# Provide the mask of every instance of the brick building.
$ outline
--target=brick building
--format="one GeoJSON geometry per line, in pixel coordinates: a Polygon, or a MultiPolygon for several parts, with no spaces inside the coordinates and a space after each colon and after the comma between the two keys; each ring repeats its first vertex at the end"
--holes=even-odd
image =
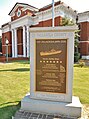
{"type": "MultiPolygon", "coordinates": [[[[31,27],[48,27],[52,26],[52,4],[50,4],[44,7],[39,9],[28,4],[20,3],[16,3],[12,9],[9,14],[11,17],[11,21],[7,23],[2,25],[2,53],[5,54],[6,54],[6,44],[5,46],[6,37],[9,41],[9,43],[8,47],[9,51],[9,55],[13,57],[29,57],[30,40],[30,36],[29,29],[31,27]]],[[[54,8],[55,18],[55,26],[60,26],[62,22],[62,17],[66,15],[68,17],[76,21],[76,17],[77,13],[72,9],[68,6],[62,2],[60,1],[56,2],[55,2],[54,8]]]]}
{"type": "Polygon", "coordinates": [[[78,21],[80,29],[80,33],[79,46],[79,51],[82,56],[82,59],[89,59],[89,11],[81,13],[78,14],[78,21]]]}

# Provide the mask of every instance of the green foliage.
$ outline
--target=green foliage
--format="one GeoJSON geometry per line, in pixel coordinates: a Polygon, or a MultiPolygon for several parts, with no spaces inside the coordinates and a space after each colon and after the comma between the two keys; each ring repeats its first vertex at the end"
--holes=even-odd
{"type": "Polygon", "coordinates": [[[79,65],[81,68],[85,66],[85,62],[83,61],[79,61],[79,65]]]}
{"type": "Polygon", "coordinates": [[[25,96],[28,91],[29,93],[29,75],[30,71],[29,73],[30,68],[29,65],[29,61],[16,61],[18,62],[4,63],[0,64],[0,119],[13,119],[11,118],[20,107],[20,102],[24,96],[25,96]]]}
{"type": "Polygon", "coordinates": [[[62,25],[65,26],[70,26],[75,25],[74,21],[73,20],[68,18],[68,17],[65,16],[62,20],[62,25]]]}
{"type": "Polygon", "coordinates": [[[78,61],[80,57],[80,53],[76,52],[74,54],[74,62],[78,62],[78,61]]]}
{"type": "Polygon", "coordinates": [[[79,65],[80,64],[75,64],[74,67],[75,65],[74,70],[74,74],[73,89],[73,95],[78,96],[80,99],[81,103],[85,104],[89,104],[89,66],[85,66],[81,68],[79,65]]]}
{"type": "Polygon", "coordinates": [[[75,50],[74,57],[74,62],[78,62],[78,61],[80,58],[80,54],[78,50],[79,40],[78,40],[80,36],[79,35],[80,30],[76,30],[75,33],[75,37],[74,46],[75,50]]]}
{"type": "MultiPolygon", "coordinates": [[[[62,20],[62,25],[65,26],[71,26],[76,24],[73,20],[65,16],[62,20]]],[[[75,52],[78,52],[78,48],[79,42],[78,38],[80,37],[79,34],[80,30],[76,30],[75,33],[75,41],[74,42],[75,52]]],[[[80,54],[76,54],[78,55],[74,55],[74,58],[75,62],[78,61],[79,57],[80,54]]]]}
{"type": "Polygon", "coordinates": [[[75,33],[75,39],[79,40],[77,39],[81,36],[79,34],[80,30],[76,30],[75,33]]]}
{"type": "MultiPolygon", "coordinates": [[[[79,34],[80,30],[76,30],[75,33],[75,41],[74,42],[75,52],[77,52],[77,54],[75,53],[74,57],[74,61],[77,62],[80,56],[80,54],[78,52],[78,47],[79,43],[78,38],[80,37],[79,34]]],[[[62,20],[62,25],[65,26],[71,26],[76,24],[74,21],[69,18],[65,16],[62,20]]]]}
{"type": "Polygon", "coordinates": [[[78,40],[80,36],[79,34],[80,30],[76,30],[75,33],[75,39],[74,37],[75,41],[74,42],[75,52],[79,52],[78,51],[79,40],[78,40]]]}

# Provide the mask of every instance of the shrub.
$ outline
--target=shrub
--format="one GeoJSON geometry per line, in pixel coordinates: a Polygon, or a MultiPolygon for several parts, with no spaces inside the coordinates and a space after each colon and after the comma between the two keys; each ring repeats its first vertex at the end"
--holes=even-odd
{"type": "Polygon", "coordinates": [[[80,53],[76,52],[74,54],[74,62],[78,62],[78,61],[80,57],[80,53]]]}
{"type": "Polygon", "coordinates": [[[83,66],[85,66],[85,62],[83,61],[79,61],[79,65],[82,69],[83,66]]]}

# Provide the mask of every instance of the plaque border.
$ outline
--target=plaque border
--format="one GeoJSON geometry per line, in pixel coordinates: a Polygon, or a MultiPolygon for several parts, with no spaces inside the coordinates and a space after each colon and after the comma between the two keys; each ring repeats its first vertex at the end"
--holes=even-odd
{"type": "Polygon", "coordinates": [[[34,39],[35,41],[35,49],[34,47],[35,51],[34,55],[35,53],[34,62],[35,66],[34,67],[35,71],[34,69],[34,87],[35,85],[34,91],[35,93],[39,93],[52,94],[65,94],[63,95],[68,94],[68,38],[56,38],[58,39],[54,38],[53,39],[51,38],[52,39],[46,38],[37,38],[39,39],[34,39]],[[36,91],[36,40],[66,40],[67,41],[66,45],[67,45],[66,58],[66,93],[59,93],[55,92],[57,93],[51,92],[47,92],[41,91],[43,92],[39,91],[36,91]]]}

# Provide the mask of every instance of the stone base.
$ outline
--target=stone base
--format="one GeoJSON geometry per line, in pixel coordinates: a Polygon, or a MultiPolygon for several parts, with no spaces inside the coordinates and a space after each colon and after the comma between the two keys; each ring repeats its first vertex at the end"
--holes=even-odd
{"type": "Polygon", "coordinates": [[[26,110],[31,112],[44,113],[57,114],[64,115],[70,117],[81,117],[82,106],[80,102],[78,97],[74,97],[73,95],[72,99],[72,103],[57,102],[51,101],[47,101],[41,100],[31,99],[29,94],[27,95],[22,99],[21,104],[21,108],[22,110],[26,110]]]}

